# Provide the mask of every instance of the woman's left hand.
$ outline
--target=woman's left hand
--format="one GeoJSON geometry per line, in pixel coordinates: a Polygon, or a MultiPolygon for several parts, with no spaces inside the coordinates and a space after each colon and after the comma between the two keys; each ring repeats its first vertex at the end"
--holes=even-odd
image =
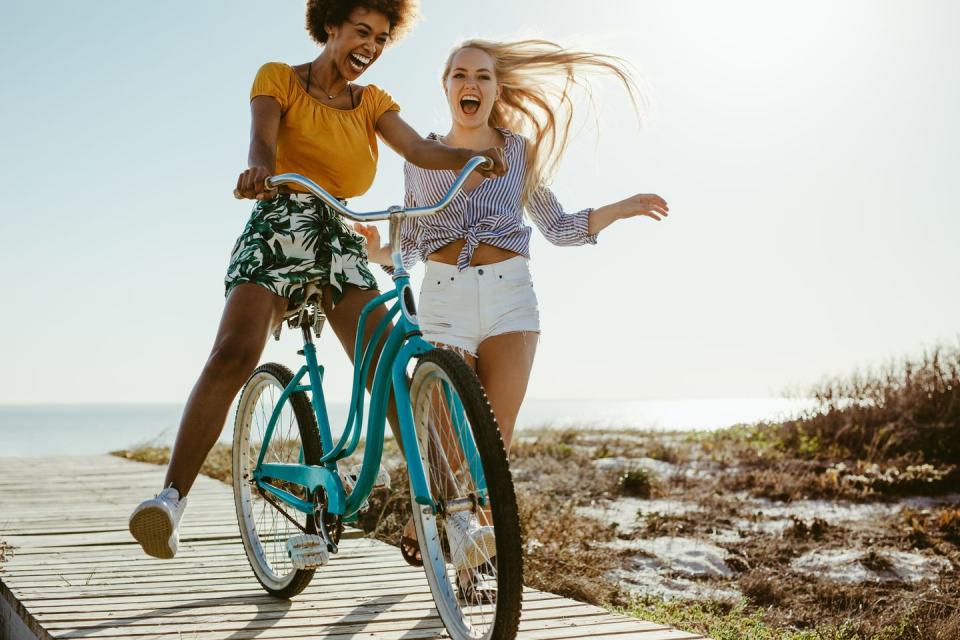
{"type": "Polygon", "coordinates": [[[646,216],[658,221],[669,215],[669,208],[666,201],[661,197],[655,194],[636,194],[618,203],[621,209],[621,217],[626,218],[640,216],[646,216]]]}
{"type": "Polygon", "coordinates": [[[656,194],[637,194],[618,202],[595,209],[589,216],[588,225],[588,233],[593,236],[617,220],[640,216],[646,216],[658,221],[668,216],[669,208],[665,200],[656,194]]]}
{"type": "Polygon", "coordinates": [[[383,247],[381,243],[379,231],[376,226],[358,223],[354,223],[354,230],[366,240],[366,248],[369,260],[378,264],[390,266],[391,261],[388,247],[383,247]]]}

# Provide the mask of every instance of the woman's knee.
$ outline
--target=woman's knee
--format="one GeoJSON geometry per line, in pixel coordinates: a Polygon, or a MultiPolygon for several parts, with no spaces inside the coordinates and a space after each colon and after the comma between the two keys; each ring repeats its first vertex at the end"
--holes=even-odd
{"type": "Polygon", "coordinates": [[[236,338],[228,336],[217,341],[212,350],[204,369],[204,373],[222,378],[240,378],[244,379],[251,373],[258,363],[264,345],[253,344],[248,338],[236,338]]]}

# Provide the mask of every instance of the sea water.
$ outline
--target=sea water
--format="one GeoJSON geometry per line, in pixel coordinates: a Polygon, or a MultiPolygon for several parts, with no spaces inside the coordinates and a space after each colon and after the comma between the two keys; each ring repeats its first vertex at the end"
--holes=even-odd
{"type": "MultiPolygon", "coordinates": [[[[173,444],[183,407],[179,404],[85,404],[81,405],[0,405],[0,456],[37,456],[98,454],[148,443],[163,445],[173,444]]],[[[712,430],[737,424],[784,419],[809,406],[809,402],[777,398],[661,400],[570,400],[530,399],[526,401],[518,417],[517,430],[540,428],[691,430],[696,429],[712,430]]],[[[339,435],[346,420],[346,404],[331,404],[329,409],[332,432],[339,435]]],[[[232,422],[234,413],[232,409],[220,440],[228,442],[232,439],[232,422]]]]}

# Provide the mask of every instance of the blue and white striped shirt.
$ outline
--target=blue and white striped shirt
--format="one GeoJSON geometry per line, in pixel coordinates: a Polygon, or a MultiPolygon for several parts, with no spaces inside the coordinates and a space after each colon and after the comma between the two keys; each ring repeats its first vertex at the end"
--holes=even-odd
{"type": "MultiPolygon", "coordinates": [[[[524,224],[521,196],[525,170],[526,139],[505,129],[498,129],[505,137],[504,155],[510,169],[504,176],[484,180],[469,194],[462,191],[444,211],[435,215],[404,220],[401,230],[403,260],[405,267],[409,268],[443,246],[460,239],[467,240],[457,260],[457,268],[462,271],[469,267],[474,250],[482,243],[509,250],[528,257],[532,228],[524,224]]],[[[596,243],[596,236],[588,233],[589,208],[573,214],[565,213],[553,193],[545,186],[532,194],[527,207],[530,217],[549,242],[556,245],[569,246],[596,243]]],[[[427,170],[408,163],[404,166],[405,184],[405,206],[412,207],[433,204],[443,197],[456,178],[456,172],[445,170],[427,170]]],[[[439,137],[432,132],[428,137],[435,140],[439,137]]]]}

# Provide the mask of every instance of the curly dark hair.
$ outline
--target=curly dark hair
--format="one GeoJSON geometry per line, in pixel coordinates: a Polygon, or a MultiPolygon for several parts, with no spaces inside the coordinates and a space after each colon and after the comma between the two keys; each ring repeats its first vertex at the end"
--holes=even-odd
{"type": "Polygon", "coordinates": [[[325,29],[325,25],[339,25],[346,21],[354,8],[360,7],[385,14],[390,24],[390,43],[396,42],[403,38],[412,28],[419,16],[419,0],[308,0],[306,10],[306,29],[314,40],[321,45],[327,43],[328,35],[325,29]]]}

